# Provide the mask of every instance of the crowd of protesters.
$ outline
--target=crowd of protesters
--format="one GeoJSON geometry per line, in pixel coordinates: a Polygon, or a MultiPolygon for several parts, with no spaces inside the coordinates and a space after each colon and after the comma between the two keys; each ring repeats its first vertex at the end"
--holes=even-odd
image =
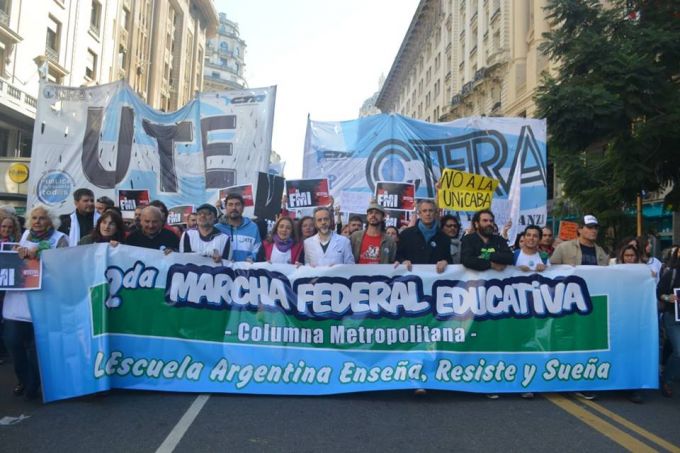
{"type": "MultiPolygon", "coordinates": [[[[35,259],[46,249],[108,242],[113,248],[121,244],[160,250],[166,253],[194,253],[211,258],[218,264],[221,260],[319,266],[346,264],[391,264],[411,271],[414,264],[433,265],[436,273],[443,273],[450,264],[460,264],[474,271],[501,270],[513,265],[522,272],[543,272],[552,265],[597,265],[645,263],[656,280],[664,347],[660,389],[665,397],[673,396],[671,382],[680,370],[680,323],[675,322],[674,305],[677,300],[672,289],[680,287],[680,247],[673,246],[664,263],[653,256],[650,236],[626,238],[611,256],[598,244],[599,222],[593,215],[586,215],[579,221],[578,238],[566,241],[555,240],[550,226],[527,225],[510,247],[507,236],[510,222],[499,229],[492,211],[482,210],[474,214],[469,228],[463,232],[460,219],[453,215],[442,215],[432,200],[419,200],[415,215],[408,226],[385,226],[386,210],[374,201],[367,207],[365,224],[360,216],[352,216],[344,226],[337,206],[315,208],[312,215],[294,219],[294,214],[283,209],[269,232],[264,222],[256,222],[244,215],[244,199],[240,194],[230,193],[216,205],[202,204],[188,217],[182,227],[167,225],[168,209],[161,201],[153,201],[147,206],[138,206],[132,218],[125,218],[109,197],[96,198],[90,189],[78,189],[73,193],[74,213],[56,218],[47,207],[38,204],[28,212],[26,230],[12,209],[0,209],[0,247],[11,246],[22,259],[35,259]]],[[[31,400],[39,396],[40,384],[32,323],[25,292],[12,291],[0,295],[0,304],[4,298],[1,327],[6,349],[12,360],[17,380],[13,393],[31,400]]],[[[634,391],[629,396],[633,402],[642,403],[641,393],[634,391]]],[[[581,397],[592,399],[595,395],[581,391],[581,397]]],[[[522,397],[531,398],[534,394],[524,393],[522,397]]]]}

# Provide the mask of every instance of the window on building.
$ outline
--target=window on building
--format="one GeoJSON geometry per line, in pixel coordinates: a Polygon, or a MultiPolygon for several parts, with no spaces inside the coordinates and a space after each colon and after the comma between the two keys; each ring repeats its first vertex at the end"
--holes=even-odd
{"type": "Polygon", "coordinates": [[[100,2],[96,0],[92,0],[91,6],[90,25],[90,30],[98,36],[100,32],[101,16],[102,10],[102,6],[100,2]]]}
{"type": "Polygon", "coordinates": [[[91,80],[95,80],[97,75],[96,73],[97,61],[97,56],[92,50],[88,49],[86,56],[86,61],[85,76],[91,80]]]}
{"type": "Polygon", "coordinates": [[[212,71],[212,74],[211,75],[213,78],[220,79],[220,73],[216,71],[212,71]]]}
{"type": "Polygon", "coordinates": [[[4,49],[0,49],[0,77],[4,77],[6,75],[5,72],[6,68],[5,59],[5,49],[3,48],[4,49]]]}
{"type": "Polygon", "coordinates": [[[32,132],[25,132],[20,130],[18,133],[18,157],[23,157],[27,158],[31,157],[32,141],[32,132]]]}
{"type": "Polygon", "coordinates": [[[119,48],[118,57],[118,66],[120,69],[127,70],[128,61],[127,60],[127,52],[124,46],[120,44],[119,48]]]}
{"type": "Polygon", "coordinates": [[[120,24],[122,28],[128,31],[130,30],[130,26],[129,22],[130,14],[129,10],[127,8],[123,8],[121,16],[121,20],[120,24]]]}
{"type": "MultiPolygon", "coordinates": [[[[51,16],[48,16],[48,21],[46,41],[46,46],[48,51],[54,51],[53,52],[58,60],[58,53],[60,49],[60,43],[61,23],[51,16]]],[[[51,56],[48,52],[48,57],[51,56]]]]}
{"type": "Polygon", "coordinates": [[[9,141],[10,131],[4,128],[0,128],[0,157],[14,157],[14,153],[9,151],[9,141]]]}

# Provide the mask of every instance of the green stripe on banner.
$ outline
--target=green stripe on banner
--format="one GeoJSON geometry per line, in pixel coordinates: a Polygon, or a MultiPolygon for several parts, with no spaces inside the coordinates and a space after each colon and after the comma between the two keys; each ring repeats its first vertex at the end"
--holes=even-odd
{"type": "Polygon", "coordinates": [[[559,352],[609,350],[608,313],[608,299],[606,295],[592,296],[593,310],[589,315],[573,314],[560,317],[517,319],[511,318],[487,320],[438,320],[429,314],[417,317],[404,317],[397,319],[381,318],[304,320],[278,312],[199,309],[187,307],[173,307],[165,302],[163,288],[120,290],[121,307],[107,310],[105,303],[109,285],[103,284],[90,289],[94,335],[121,334],[205,341],[232,344],[257,344],[279,346],[385,351],[405,350],[422,351],[432,350],[458,352],[559,352]]]}

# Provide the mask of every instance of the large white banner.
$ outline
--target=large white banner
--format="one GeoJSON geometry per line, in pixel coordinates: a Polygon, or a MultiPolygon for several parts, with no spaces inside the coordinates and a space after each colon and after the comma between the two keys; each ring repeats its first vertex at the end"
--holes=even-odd
{"type": "Polygon", "coordinates": [[[258,172],[266,172],[269,164],[276,86],[225,92],[203,93],[176,112],[158,112],[142,101],[124,81],[91,88],[77,88],[48,84],[41,85],[34,134],[28,200],[29,207],[39,202],[47,204],[60,214],[73,211],[72,192],[79,187],[91,188],[97,197],[107,195],[114,200],[117,189],[148,189],[151,198],[163,201],[168,207],[217,201],[219,189],[235,185],[257,184],[258,172]]]}

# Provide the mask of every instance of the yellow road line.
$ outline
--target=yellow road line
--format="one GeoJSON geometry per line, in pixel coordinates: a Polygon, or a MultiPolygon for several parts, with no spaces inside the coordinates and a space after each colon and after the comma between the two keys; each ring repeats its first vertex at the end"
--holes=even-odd
{"type": "Polygon", "coordinates": [[[663,448],[671,452],[680,453],[680,447],[677,446],[661,438],[639,426],[633,423],[619,415],[592,401],[584,400],[582,402],[591,408],[611,419],[628,429],[636,433],[663,448]]]}
{"type": "Polygon", "coordinates": [[[557,394],[546,394],[546,399],[589,426],[623,447],[627,450],[637,452],[654,452],[654,449],[608,422],[565,397],[557,394]]]}

